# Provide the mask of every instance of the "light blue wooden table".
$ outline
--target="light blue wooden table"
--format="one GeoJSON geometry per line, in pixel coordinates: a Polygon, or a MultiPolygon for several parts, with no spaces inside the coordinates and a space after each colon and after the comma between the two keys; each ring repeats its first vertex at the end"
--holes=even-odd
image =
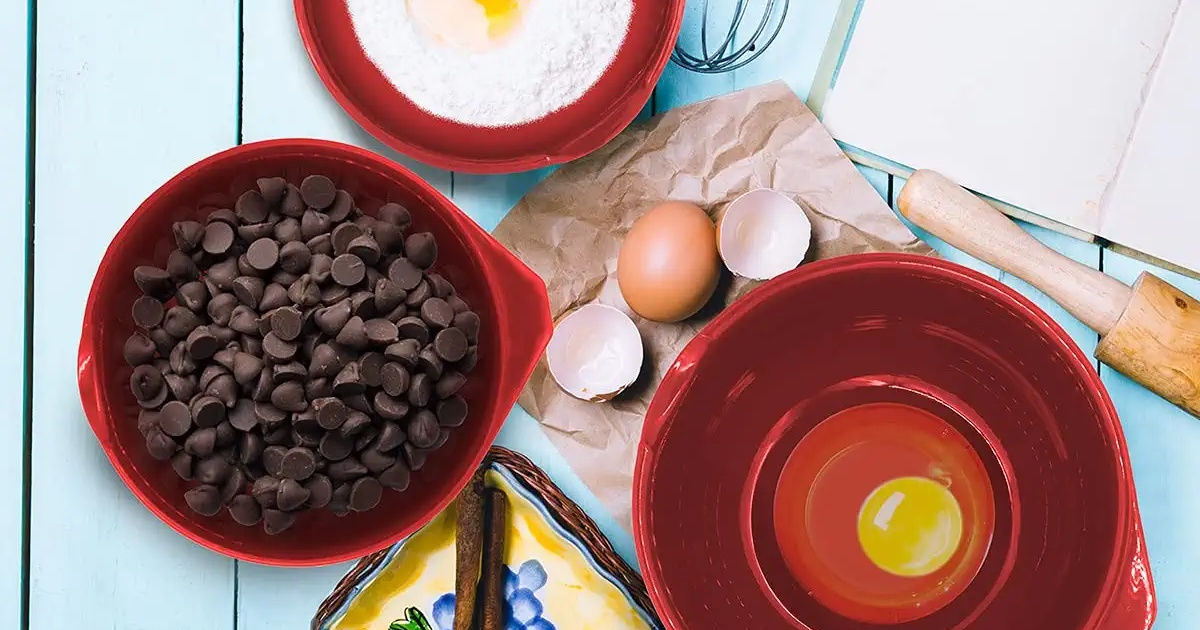
{"type": "MultiPolygon", "coordinates": [[[[285,136],[312,136],[351,142],[393,156],[351,122],[322,88],[302,49],[289,0],[40,0],[0,1],[0,281],[0,402],[9,428],[0,455],[0,627],[40,630],[298,630],[347,566],[285,571],[238,563],[206,551],[175,534],[140,505],[112,472],[84,420],[75,385],[74,363],[82,310],[94,267],[112,234],[146,195],[188,163],[239,142],[285,136]]],[[[1200,566],[1200,423],[1103,367],[1102,376],[1118,406],[1130,446],[1160,601],[1159,630],[1200,628],[1200,583],[1191,572],[1200,566]]],[[[707,78],[669,68],[647,110],[659,110],[781,77],[805,96],[838,0],[798,0],[782,39],[757,63],[731,75],[707,78]]],[[[493,177],[460,175],[419,167],[419,171],[489,229],[540,175],[493,177]]],[[[596,517],[624,555],[633,558],[631,540],[601,509],[527,416],[518,409],[506,424],[500,442],[529,454],[596,517]]],[[[1036,235],[1064,254],[1130,282],[1146,266],[1095,246],[1034,229],[1036,235]]],[[[1034,290],[934,241],[939,251],[1017,287],[1055,315],[1087,353],[1094,349],[1096,336],[1034,290]]],[[[863,173],[889,201],[904,182],[876,172],[863,173]]],[[[1200,296],[1200,284],[1168,274],[1165,278],[1200,296]]],[[[694,31],[697,16],[689,15],[686,31],[694,31]]]]}

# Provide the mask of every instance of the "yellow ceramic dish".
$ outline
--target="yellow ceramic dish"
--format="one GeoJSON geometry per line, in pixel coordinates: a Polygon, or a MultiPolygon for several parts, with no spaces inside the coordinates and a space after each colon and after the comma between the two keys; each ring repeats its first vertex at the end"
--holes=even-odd
{"type": "MultiPolygon", "coordinates": [[[[506,630],[648,630],[658,626],[632,598],[618,580],[598,566],[586,547],[557,524],[540,501],[502,466],[492,465],[485,477],[488,485],[503,490],[509,501],[509,530],[506,547],[506,592],[509,620],[506,630]]],[[[451,630],[454,616],[455,512],[453,505],[422,529],[393,547],[379,566],[360,578],[347,599],[319,626],[320,630],[451,630]]]]}

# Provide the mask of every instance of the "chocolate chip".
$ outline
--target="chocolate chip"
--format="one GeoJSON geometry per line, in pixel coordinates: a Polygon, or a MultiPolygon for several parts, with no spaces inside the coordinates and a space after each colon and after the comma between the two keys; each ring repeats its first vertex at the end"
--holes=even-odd
{"type": "Polygon", "coordinates": [[[373,294],[369,291],[364,290],[353,293],[350,299],[352,314],[365,320],[375,317],[378,313],[373,294]]]}
{"type": "Polygon", "coordinates": [[[399,398],[391,396],[384,391],[380,391],[375,393],[373,400],[375,410],[377,415],[383,418],[391,420],[399,420],[403,418],[408,414],[410,407],[408,403],[399,398]]]}
{"type": "Polygon", "coordinates": [[[296,356],[298,347],[295,342],[282,339],[276,332],[272,332],[263,337],[263,349],[267,356],[272,360],[276,362],[284,362],[289,361],[296,356]]]}
{"type": "Polygon", "coordinates": [[[197,382],[194,377],[187,377],[172,373],[164,374],[164,381],[165,381],[171,396],[177,400],[190,400],[196,394],[197,382]]]}
{"type": "Polygon", "coordinates": [[[293,274],[300,275],[304,273],[308,270],[312,257],[311,252],[305,244],[297,240],[285,243],[278,250],[278,263],[280,268],[285,271],[293,274]]]}
{"type": "Polygon", "coordinates": [[[147,449],[150,455],[156,460],[165,461],[174,455],[178,447],[174,440],[156,427],[152,427],[147,432],[145,437],[147,449]]]}
{"type": "Polygon", "coordinates": [[[133,273],[135,282],[144,295],[164,299],[170,296],[174,289],[174,285],[170,276],[166,270],[156,267],[144,265],[135,268],[133,273]]]}
{"type": "Polygon", "coordinates": [[[374,443],[378,435],[378,430],[373,426],[368,426],[355,438],[354,451],[359,452],[364,450],[374,443]]]}
{"type": "Polygon", "coordinates": [[[366,266],[363,260],[357,256],[352,254],[342,254],[333,260],[331,271],[331,275],[334,281],[344,286],[350,287],[362,282],[366,275],[366,266]]]}
{"type": "Polygon", "coordinates": [[[233,210],[226,208],[221,208],[211,211],[205,221],[209,224],[216,222],[224,222],[232,227],[239,224],[239,220],[233,210]]]}
{"type": "Polygon", "coordinates": [[[444,367],[441,359],[432,346],[428,346],[420,352],[418,359],[418,364],[421,370],[430,377],[431,380],[435,381],[441,378],[444,367]]]}
{"type": "Polygon", "coordinates": [[[434,297],[445,299],[454,294],[455,289],[451,283],[439,274],[435,273],[426,274],[426,279],[430,284],[434,297]]]}
{"type": "Polygon", "coordinates": [[[353,198],[347,191],[338,189],[335,194],[334,201],[327,211],[331,219],[336,222],[344,221],[349,218],[354,210],[353,198]]]}
{"type": "Polygon", "coordinates": [[[436,242],[432,233],[425,232],[411,234],[406,238],[404,248],[407,256],[414,264],[423,269],[429,269],[436,261],[438,251],[436,242]]]}
{"type": "Polygon", "coordinates": [[[182,339],[187,337],[192,331],[203,323],[201,319],[192,311],[186,307],[177,305],[172,307],[165,312],[162,328],[169,334],[177,339],[182,339]]]}
{"type": "MultiPolygon", "coordinates": [[[[208,304],[206,309],[207,313],[214,323],[224,326],[229,325],[232,314],[238,303],[236,296],[228,293],[222,293],[212,297],[208,304]]],[[[196,324],[199,325],[198,319],[196,324]]]]}
{"type": "Polygon", "coordinates": [[[221,345],[225,346],[236,341],[239,336],[238,331],[235,331],[227,327],[213,324],[208,327],[210,332],[221,345]]]}
{"type": "Polygon", "coordinates": [[[221,502],[220,491],[213,485],[206,484],[192,488],[185,493],[185,500],[189,507],[195,512],[204,516],[212,516],[218,513],[221,507],[221,502]]]}
{"type": "Polygon", "coordinates": [[[407,431],[408,441],[418,448],[431,448],[437,440],[440,429],[439,424],[434,414],[426,409],[422,409],[415,414],[408,424],[407,431]]]}
{"type": "Polygon", "coordinates": [[[336,337],[351,317],[351,306],[349,301],[343,301],[329,306],[317,308],[312,319],[319,330],[329,336],[336,337]]]}
{"type": "Polygon", "coordinates": [[[407,489],[410,485],[411,473],[407,465],[404,461],[397,461],[394,465],[383,471],[378,478],[381,484],[394,490],[403,491],[407,489]]]}
{"type": "Polygon", "coordinates": [[[336,375],[343,369],[345,362],[339,351],[329,344],[321,344],[314,347],[308,369],[309,375],[313,377],[332,377],[336,375]]]}
{"type": "Polygon", "coordinates": [[[302,215],[306,208],[306,204],[302,197],[300,189],[293,184],[287,183],[286,190],[280,208],[281,213],[289,217],[298,217],[302,215]]]}
{"type": "Polygon", "coordinates": [[[172,468],[181,479],[190,481],[193,477],[193,457],[186,452],[180,451],[171,457],[170,461],[172,468]]]}
{"type": "Polygon", "coordinates": [[[270,398],[272,404],[276,407],[285,411],[294,412],[299,412],[304,411],[307,407],[303,386],[295,382],[285,382],[275,387],[272,391],[270,398]]]}
{"type": "Polygon", "coordinates": [[[266,444],[260,434],[252,432],[243,432],[240,438],[239,449],[239,457],[242,464],[253,464],[261,461],[266,444]]]}
{"type": "Polygon", "coordinates": [[[366,387],[362,382],[358,364],[352,362],[344,366],[334,379],[333,386],[333,391],[336,396],[347,396],[363,392],[366,387]]]}
{"type": "Polygon", "coordinates": [[[361,350],[366,348],[369,344],[363,319],[359,316],[355,316],[350,318],[338,333],[335,339],[337,343],[347,348],[361,350]]]}
{"type": "Polygon", "coordinates": [[[332,221],[329,216],[324,213],[310,208],[303,215],[300,221],[301,231],[301,236],[306,242],[312,252],[332,253],[332,244],[314,246],[313,239],[328,233],[332,227],[332,221]]]}
{"type": "Polygon", "coordinates": [[[410,212],[403,206],[394,202],[390,202],[381,206],[377,212],[378,219],[403,229],[407,229],[411,225],[412,221],[410,212]]]}
{"type": "Polygon", "coordinates": [[[357,411],[351,411],[346,420],[338,430],[341,435],[348,437],[354,437],[371,424],[371,418],[364,413],[357,411]]]}
{"type": "MultiPolygon", "coordinates": [[[[156,351],[163,356],[169,356],[176,344],[176,339],[161,327],[148,331],[148,335],[150,339],[155,345],[156,351]]],[[[183,347],[180,352],[184,352],[183,347]]]]}
{"type": "Polygon", "coordinates": [[[234,378],[240,386],[249,387],[256,383],[264,366],[262,359],[254,355],[244,352],[240,352],[235,355],[233,371],[234,378]]]}
{"type": "Polygon", "coordinates": [[[288,416],[287,412],[267,402],[256,402],[254,406],[254,411],[256,416],[260,423],[267,427],[273,427],[283,422],[288,416]]]}
{"type": "Polygon", "coordinates": [[[419,308],[424,302],[432,297],[432,290],[428,281],[422,280],[413,290],[409,292],[405,299],[405,304],[412,309],[418,309],[419,314],[419,308]]]}
{"type": "Polygon", "coordinates": [[[217,485],[222,484],[231,474],[232,468],[229,462],[224,458],[217,454],[213,454],[198,461],[194,467],[194,478],[202,483],[217,485]]]}
{"type": "Polygon", "coordinates": [[[378,505],[382,497],[382,486],[378,480],[370,477],[363,477],[354,482],[351,490],[350,499],[350,506],[353,511],[364,512],[373,508],[378,505]]]}
{"type": "Polygon", "coordinates": [[[287,305],[291,303],[290,299],[287,294],[287,289],[282,285],[275,283],[270,283],[265,286],[262,298],[259,305],[259,309],[264,312],[268,312],[287,305]]]}
{"type": "Polygon", "coordinates": [[[242,494],[234,497],[230,502],[228,509],[233,520],[239,524],[245,526],[251,526],[256,524],[262,519],[262,509],[258,502],[250,495],[242,494]]]}
{"type": "Polygon", "coordinates": [[[307,448],[301,447],[295,447],[289,450],[285,454],[281,463],[281,470],[284,477],[300,481],[307,479],[315,471],[316,461],[313,452],[307,448]]]}
{"type": "Polygon", "coordinates": [[[389,223],[376,221],[372,229],[372,233],[381,248],[381,254],[385,255],[401,252],[403,248],[404,234],[402,230],[398,227],[389,223]]]}
{"type": "Polygon", "coordinates": [[[428,450],[419,449],[407,441],[402,447],[402,451],[409,468],[413,471],[419,471],[425,464],[428,457],[428,450]]]}
{"type": "Polygon", "coordinates": [[[207,395],[194,397],[190,404],[190,411],[193,421],[197,427],[204,428],[215,427],[226,419],[226,408],[219,399],[207,395]]]}
{"type": "Polygon", "coordinates": [[[334,481],[348,481],[364,475],[368,474],[368,469],[360,462],[356,458],[348,457],[347,458],[329,463],[327,470],[327,475],[334,481]]]}
{"type": "Polygon", "coordinates": [[[222,221],[217,221],[209,223],[205,228],[203,239],[201,245],[204,251],[210,254],[217,255],[224,254],[229,251],[234,242],[235,236],[235,231],[231,225],[222,221]]]}
{"type": "Polygon", "coordinates": [[[164,308],[162,302],[153,297],[147,296],[143,296],[135,300],[132,309],[132,315],[135,325],[145,329],[152,328],[159,325],[162,321],[164,316],[164,308]]]}
{"type": "MultiPolygon", "coordinates": [[[[384,352],[385,357],[390,360],[399,362],[405,367],[411,369],[416,367],[422,343],[418,340],[413,338],[402,339],[398,342],[387,347],[384,352]]],[[[405,327],[398,327],[401,335],[405,335],[406,330],[411,332],[416,329],[417,324],[411,322],[407,322],[405,327]]]]}
{"type": "Polygon", "coordinates": [[[388,421],[384,422],[374,446],[379,452],[389,452],[394,450],[404,443],[407,439],[406,433],[397,422],[388,421]]]}
{"type": "Polygon", "coordinates": [[[208,303],[209,298],[209,294],[207,289],[203,282],[197,281],[192,281],[181,285],[176,292],[177,302],[194,312],[199,312],[203,310],[208,303]]]}
{"type": "Polygon", "coordinates": [[[258,309],[265,289],[265,284],[263,280],[259,278],[250,276],[241,276],[234,280],[233,285],[233,291],[235,295],[241,303],[253,309],[258,309]]]}
{"type": "Polygon", "coordinates": [[[251,267],[261,272],[266,272],[272,269],[280,260],[280,250],[279,245],[274,239],[263,237],[256,240],[250,245],[246,253],[246,257],[251,267]]]}
{"type": "Polygon", "coordinates": [[[320,303],[321,294],[319,284],[309,275],[305,274],[291,284],[288,290],[289,299],[297,305],[301,307],[308,307],[315,306],[320,303]]]}
{"type": "Polygon", "coordinates": [[[165,390],[165,383],[162,374],[152,365],[144,364],[136,367],[130,375],[130,386],[136,399],[143,402],[152,400],[165,390]]]}
{"type": "Polygon", "coordinates": [[[324,507],[329,504],[333,491],[333,486],[329,478],[322,474],[315,474],[303,484],[304,488],[309,491],[310,495],[307,501],[307,507],[318,509],[324,507]]]}
{"type": "Polygon", "coordinates": [[[473,370],[477,363],[478,359],[477,346],[469,347],[466,355],[459,361],[456,364],[457,369],[463,373],[466,374],[473,370]]]}
{"type": "Polygon", "coordinates": [[[444,399],[454,395],[465,385],[467,379],[464,375],[456,370],[448,370],[443,375],[436,383],[434,387],[434,393],[439,399],[444,399]]]}
{"type": "Polygon", "coordinates": [[[302,331],[302,315],[298,308],[291,306],[287,306],[274,310],[271,315],[271,329],[277,339],[290,342],[299,337],[302,331]]]}
{"type": "Polygon", "coordinates": [[[308,273],[315,280],[320,283],[328,281],[331,275],[333,259],[330,255],[319,253],[314,253],[309,264],[308,273]]]}
{"type": "Polygon", "coordinates": [[[397,322],[398,334],[403,339],[414,340],[419,347],[423,346],[429,343],[430,337],[430,332],[426,323],[421,319],[417,317],[405,317],[397,322]]]}
{"type": "Polygon", "coordinates": [[[240,399],[228,413],[228,420],[233,428],[243,432],[249,431],[259,424],[254,409],[254,403],[248,399],[240,399]]]}
{"type": "Polygon", "coordinates": [[[439,297],[432,297],[421,304],[420,309],[421,318],[430,326],[438,328],[445,328],[451,326],[455,315],[453,309],[448,302],[439,297]]]}
{"type": "Polygon", "coordinates": [[[354,223],[342,223],[332,231],[331,238],[335,256],[347,253],[349,247],[351,242],[364,234],[363,229],[354,223]]]}
{"type": "Polygon", "coordinates": [[[207,326],[200,326],[195,328],[187,335],[186,342],[186,346],[188,353],[195,362],[203,361],[212,357],[215,352],[221,348],[220,343],[207,326]]]}
{"type": "Polygon", "coordinates": [[[244,335],[251,335],[258,334],[260,329],[260,320],[255,311],[249,307],[243,304],[238,304],[233,310],[228,323],[229,328],[244,335]]]}
{"type": "Polygon", "coordinates": [[[269,535],[277,535],[289,529],[295,524],[296,518],[296,514],[292,512],[281,511],[277,509],[265,508],[263,511],[264,532],[269,535]]]}
{"type": "Polygon", "coordinates": [[[264,476],[255,480],[250,493],[263,508],[274,508],[277,503],[277,497],[280,480],[272,476],[264,476]]]}
{"type": "Polygon", "coordinates": [[[194,221],[182,221],[173,223],[172,232],[176,245],[181,252],[190,253],[196,250],[200,245],[204,236],[204,226],[198,222],[194,221]]]}
{"type": "Polygon", "coordinates": [[[407,393],[410,404],[417,407],[423,407],[427,405],[431,396],[432,383],[430,377],[424,373],[418,373],[412,377],[407,393]]]}
{"type": "Polygon", "coordinates": [[[317,399],[313,401],[313,406],[315,411],[317,424],[322,428],[328,430],[336,429],[344,424],[349,415],[349,411],[344,403],[340,400],[336,398],[327,397],[317,399]]]}
{"type": "Polygon", "coordinates": [[[268,206],[273,207],[280,205],[286,194],[288,185],[285,179],[281,177],[264,177],[256,180],[256,184],[260,194],[263,199],[268,206]]]}
{"type": "Polygon", "coordinates": [[[457,395],[453,395],[438,402],[435,409],[437,418],[440,425],[446,427],[456,427],[461,426],[467,417],[468,407],[465,399],[457,395]]]}
{"type": "Polygon", "coordinates": [[[342,400],[348,408],[362,412],[370,415],[374,415],[374,408],[364,393],[361,393],[343,397],[342,400]]]}
{"type": "MultiPolygon", "coordinates": [[[[303,241],[300,222],[297,218],[301,215],[290,216],[281,220],[274,225],[274,237],[281,245],[294,242],[303,245],[303,241]]],[[[299,214],[303,214],[304,210],[302,209],[299,214]]],[[[285,200],[285,206],[287,205],[285,200]]]]}
{"type": "Polygon", "coordinates": [[[204,428],[193,432],[188,436],[184,444],[184,451],[196,457],[207,457],[213,454],[215,450],[217,433],[215,427],[204,428]]]}
{"type": "Polygon", "coordinates": [[[349,512],[349,499],[352,486],[350,483],[341,483],[334,488],[328,508],[335,514],[339,516],[343,516],[349,512]]]}
{"type": "Polygon", "coordinates": [[[347,457],[352,453],[354,445],[354,440],[335,431],[329,431],[322,438],[319,445],[319,453],[329,461],[339,461],[347,457]]]}
{"type": "Polygon", "coordinates": [[[368,320],[364,324],[364,330],[368,341],[373,344],[386,346],[396,342],[399,340],[398,326],[386,319],[377,318],[368,320]]]}
{"type": "Polygon", "coordinates": [[[180,437],[184,435],[190,430],[192,423],[192,416],[187,404],[180,401],[172,401],[165,404],[161,409],[158,420],[159,427],[167,436],[180,437]]]}
{"type": "Polygon", "coordinates": [[[406,392],[410,385],[410,375],[407,369],[401,364],[394,362],[388,362],[380,369],[380,378],[383,391],[390,396],[400,396],[406,392]]]}
{"type": "Polygon", "coordinates": [[[328,177],[321,175],[309,175],[301,182],[299,190],[304,203],[313,208],[320,210],[330,207],[335,199],[337,190],[332,181],[328,177]]]}
{"type": "Polygon", "coordinates": [[[220,486],[222,503],[226,504],[246,490],[247,482],[247,478],[244,472],[239,468],[232,468],[226,480],[220,486]]]}
{"type": "Polygon", "coordinates": [[[374,265],[379,261],[381,253],[380,246],[372,236],[368,234],[363,234],[353,239],[348,245],[347,251],[350,255],[354,255],[367,265],[374,265]]]}
{"type": "Polygon", "coordinates": [[[417,287],[423,279],[423,273],[420,267],[407,258],[399,258],[390,264],[387,271],[387,277],[401,289],[407,291],[411,291],[417,287]]]}
{"type": "Polygon", "coordinates": [[[452,327],[441,330],[436,336],[433,343],[433,347],[438,357],[446,361],[453,362],[458,361],[465,357],[469,344],[465,335],[460,328],[452,327]]]}
{"type": "Polygon", "coordinates": [[[349,297],[351,292],[349,288],[335,283],[322,286],[321,295],[321,302],[324,304],[331,304],[339,302],[349,297]]]}

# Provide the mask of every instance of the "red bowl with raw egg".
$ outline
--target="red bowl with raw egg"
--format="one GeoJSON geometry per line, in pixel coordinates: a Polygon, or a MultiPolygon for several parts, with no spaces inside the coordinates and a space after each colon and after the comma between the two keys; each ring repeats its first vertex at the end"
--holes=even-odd
{"type": "Polygon", "coordinates": [[[1155,614],[1154,596],[1126,447],[1117,416],[1092,363],[1050,317],[1012,289],[969,269],[936,258],[897,254],[862,254],[811,263],[761,286],[723,312],[686,347],[669,371],[648,410],[635,472],[634,529],[639,558],[654,602],[666,626],[675,630],[704,627],[843,630],[899,625],[914,630],[1053,628],[1057,630],[1124,630],[1150,627],[1155,614]]]}
{"type": "Polygon", "coordinates": [[[300,33],[312,64],[334,98],[361,127],[388,146],[429,165],[448,170],[471,173],[512,173],[560,164],[588,154],[608,142],[637,116],[650,96],[669,59],[682,24],[685,0],[633,0],[633,11],[626,36],[615,59],[600,78],[582,97],[568,106],[533,122],[511,127],[488,128],[458,123],[426,113],[397,91],[363,51],[357,39],[346,3],[326,0],[295,0],[294,5],[300,33]]]}

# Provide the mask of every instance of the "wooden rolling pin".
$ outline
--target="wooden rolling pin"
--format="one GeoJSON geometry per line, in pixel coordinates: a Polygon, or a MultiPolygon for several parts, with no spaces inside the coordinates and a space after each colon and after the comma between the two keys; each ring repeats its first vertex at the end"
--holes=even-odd
{"type": "Polygon", "coordinates": [[[1142,272],[1132,288],[1104,273],[1080,264],[1046,247],[993,207],[937,172],[924,170],[915,172],[901,191],[897,206],[903,217],[965,252],[1022,279],[1046,294],[1100,335],[1095,357],[1195,416],[1200,417],[1200,302],[1152,274],[1142,272]]]}

